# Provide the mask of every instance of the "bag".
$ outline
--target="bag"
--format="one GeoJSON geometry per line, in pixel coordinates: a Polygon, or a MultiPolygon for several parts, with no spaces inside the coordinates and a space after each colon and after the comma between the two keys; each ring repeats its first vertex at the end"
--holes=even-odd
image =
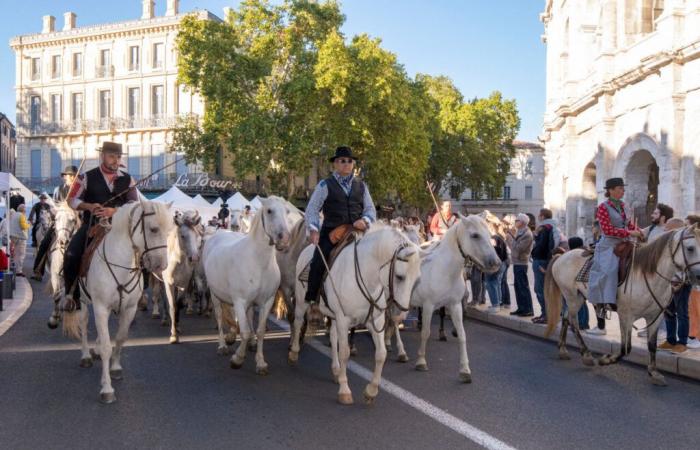
{"type": "Polygon", "coordinates": [[[7,270],[9,267],[9,259],[4,251],[5,250],[0,249],[0,270],[3,271],[7,270]]]}
{"type": "Polygon", "coordinates": [[[329,237],[330,242],[335,245],[342,241],[346,237],[348,233],[352,232],[354,228],[351,224],[344,224],[335,228],[330,232],[329,237]]]}

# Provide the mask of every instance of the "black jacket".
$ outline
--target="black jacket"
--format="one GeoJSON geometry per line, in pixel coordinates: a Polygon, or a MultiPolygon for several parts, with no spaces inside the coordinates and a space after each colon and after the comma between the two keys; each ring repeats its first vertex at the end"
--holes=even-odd
{"type": "Polygon", "coordinates": [[[353,179],[349,195],[347,195],[335,178],[332,176],[326,179],[326,185],[328,189],[328,195],[325,200],[322,209],[324,217],[323,224],[323,228],[329,231],[341,225],[347,224],[351,224],[362,218],[362,214],[364,209],[364,192],[365,186],[363,182],[357,179],[353,179]]]}
{"type": "Polygon", "coordinates": [[[554,241],[552,225],[546,224],[537,228],[534,244],[531,254],[533,259],[549,261],[551,259],[553,247],[554,247],[554,241]]]}

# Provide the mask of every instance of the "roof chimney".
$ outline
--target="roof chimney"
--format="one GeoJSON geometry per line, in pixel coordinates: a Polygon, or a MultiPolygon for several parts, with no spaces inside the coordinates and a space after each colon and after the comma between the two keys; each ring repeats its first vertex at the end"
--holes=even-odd
{"type": "Polygon", "coordinates": [[[75,13],[71,12],[67,12],[65,13],[64,14],[64,25],[63,30],[70,30],[75,28],[76,26],[76,19],[77,17],[75,13]]]}
{"type": "Polygon", "coordinates": [[[179,12],[179,0],[167,0],[167,6],[165,16],[173,16],[178,14],[179,12]]]}
{"type": "Polygon", "coordinates": [[[47,16],[43,16],[43,22],[42,33],[50,33],[55,31],[55,17],[50,15],[45,15],[47,16]]]}
{"type": "Polygon", "coordinates": [[[152,0],[142,0],[142,15],[141,19],[150,19],[154,18],[154,1],[152,0]]]}

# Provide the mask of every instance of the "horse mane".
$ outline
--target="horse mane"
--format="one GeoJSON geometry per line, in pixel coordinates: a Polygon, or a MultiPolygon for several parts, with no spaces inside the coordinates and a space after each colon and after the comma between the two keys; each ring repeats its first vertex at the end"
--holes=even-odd
{"type": "Polygon", "coordinates": [[[409,243],[413,245],[407,237],[399,230],[388,225],[374,223],[361,239],[373,247],[382,255],[392,254],[396,248],[397,243],[409,243]],[[392,235],[390,236],[396,239],[389,239],[387,235],[392,235]]]}
{"type": "Polygon", "coordinates": [[[305,237],[306,229],[306,224],[305,219],[300,219],[302,220],[297,221],[293,227],[290,233],[290,242],[298,242],[298,240],[303,234],[305,237]]]}
{"type": "Polygon", "coordinates": [[[668,231],[662,234],[652,242],[645,245],[641,245],[636,249],[636,253],[633,265],[633,269],[640,270],[644,273],[652,274],[656,272],[657,270],[658,263],[663,253],[675,235],[675,232],[668,231]]]}

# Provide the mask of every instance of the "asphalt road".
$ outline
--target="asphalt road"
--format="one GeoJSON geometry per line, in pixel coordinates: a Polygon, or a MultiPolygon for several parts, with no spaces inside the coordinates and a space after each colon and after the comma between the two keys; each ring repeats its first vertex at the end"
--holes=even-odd
{"type": "MultiPolygon", "coordinates": [[[[98,402],[100,362],[90,369],[79,368],[79,347],[45,325],[51,306],[40,285],[33,281],[34,303],[28,312],[0,339],[0,449],[67,448],[359,448],[479,448],[478,444],[458,432],[487,436],[513,447],[526,449],[593,448],[650,448],[697,449],[700,444],[700,383],[668,376],[669,386],[663,389],[649,384],[644,369],[624,363],[613,367],[585,368],[575,355],[571,361],[559,361],[553,344],[469,320],[466,325],[473,384],[459,384],[456,339],[438,343],[435,332],[428,346],[429,372],[415,372],[412,361],[403,365],[392,360],[386,363],[383,377],[414,400],[427,402],[412,407],[403,395],[382,390],[372,407],[361,402],[365,381],[352,372],[350,378],[356,404],[348,407],[336,403],[337,388],[330,373],[330,359],[315,349],[306,345],[296,369],[286,365],[288,335],[274,325],[264,347],[271,374],[265,377],[255,375],[253,354],[249,354],[242,370],[230,370],[227,357],[216,355],[214,319],[185,316],[181,326],[185,342],[178,345],[167,344],[168,329],[139,311],[131,330],[131,339],[123,353],[124,380],[114,382],[118,402],[107,406],[98,402]],[[452,416],[451,428],[435,420],[435,415],[452,416]]],[[[357,337],[359,355],[352,360],[367,368],[373,368],[372,344],[368,334],[357,337]]],[[[402,333],[410,357],[415,357],[419,334],[409,330],[402,333]]]]}

